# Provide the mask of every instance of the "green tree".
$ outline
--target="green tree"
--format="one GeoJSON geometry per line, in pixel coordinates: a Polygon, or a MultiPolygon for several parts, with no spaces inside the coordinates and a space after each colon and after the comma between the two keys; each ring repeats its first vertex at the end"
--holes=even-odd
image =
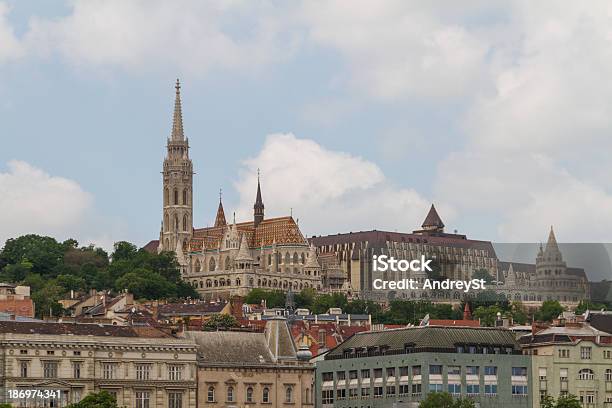
{"type": "Polygon", "coordinates": [[[40,317],[51,316],[57,317],[63,315],[63,307],[58,301],[62,299],[66,292],[64,288],[57,284],[55,280],[50,280],[41,289],[32,293],[32,299],[36,306],[36,315],[40,317]]]}
{"type": "Polygon", "coordinates": [[[489,272],[487,269],[482,268],[477,270],[472,274],[472,279],[483,279],[487,284],[491,284],[494,280],[494,278],[489,272]]]}
{"type": "Polygon", "coordinates": [[[214,314],[209,318],[203,326],[203,330],[208,331],[212,331],[220,329],[225,329],[239,326],[236,319],[234,316],[225,314],[214,314]]]}
{"type": "Polygon", "coordinates": [[[492,306],[481,306],[477,307],[473,314],[475,318],[480,320],[482,326],[493,327],[497,319],[497,314],[502,313],[502,309],[498,306],[494,305],[492,306]]]}
{"type": "Polygon", "coordinates": [[[563,396],[559,397],[556,403],[555,408],[580,408],[583,406],[582,405],[576,396],[572,395],[567,395],[569,396],[563,396]]]}
{"type": "Polygon", "coordinates": [[[536,320],[541,321],[545,321],[549,322],[556,318],[564,311],[564,307],[556,300],[545,300],[535,315],[536,320]]]}
{"type": "Polygon", "coordinates": [[[172,297],[176,294],[176,285],[163,277],[159,274],[144,268],[137,268],[117,279],[115,289],[119,291],[126,289],[138,299],[162,299],[172,297]]]}
{"type": "Polygon", "coordinates": [[[270,291],[262,289],[257,288],[250,291],[245,298],[244,302],[251,304],[261,304],[262,300],[266,300],[266,305],[268,308],[281,307],[285,307],[286,296],[284,292],[278,290],[270,291]]]}
{"type": "Polygon", "coordinates": [[[32,271],[44,275],[50,274],[54,267],[62,262],[64,253],[64,247],[53,238],[31,234],[7,240],[0,256],[5,264],[18,264],[26,261],[32,263],[32,271]]]}
{"type": "Polygon", "coordinates": [[[114,250],[111,256],[113,262],[123,260],[129,260],[133,259],[136,255],[138,249],[134,244],[124,241],[119,241],[114,244],[114,250]]]}
{"type": "Polygon", "coordinates": [[[465,398],[453,399],[452,395],[446,392],[433,392],[428,394],[426,398],[419,403],[419,408],[475,408],[475,403],[471,399],[465,398]]]}
{"type": "Polygon", "coordinates": [[[101,391],[98,393],[92,393],[83,398],[80,402],[68,405],[67,408],[118,408],[115,398],[109,392],[105,391],[101,391]]]}
{"type": "Polygon", "coordinates": [[[299,293],[295,295],[295,300],[296,308],[304,308],[311,309],[315,299],[317,295],[316,289],[308,287],[310,288],[305,288],[299,293]]]}
{"type": "Polygon", "coordinates": [[[527,323],[529,317],[526,310],[521,301],[512,301],[510,308],[510,312],[514,323],[523,325],[523,324],[527,323]]]}
{"type": "Polygon", "coordinates": [[[607,306],[603,304],[595,303],[592,302],[588,300],[582,300],[578,305],[575,310],[575,314],[578,315],[584,314],[586,310],[607,310],[607,306]]]}

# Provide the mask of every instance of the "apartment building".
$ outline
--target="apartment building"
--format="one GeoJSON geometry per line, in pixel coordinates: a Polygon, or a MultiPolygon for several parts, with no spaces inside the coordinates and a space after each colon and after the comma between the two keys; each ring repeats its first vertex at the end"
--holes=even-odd
{"type": "Polygon", "coordinates": [[[316,397],[318,407],[373,407],[415,408],[428,393],[446,391],[455,396],[471,397],[482,408],[531,408],[531,398],[529,390],[531,367],[530,357],[523,355],[513,333],[505,329],[464,327],[442,327],[428,326],[358,333],[325,355],[324,359],[317,361],[316,397]]]}

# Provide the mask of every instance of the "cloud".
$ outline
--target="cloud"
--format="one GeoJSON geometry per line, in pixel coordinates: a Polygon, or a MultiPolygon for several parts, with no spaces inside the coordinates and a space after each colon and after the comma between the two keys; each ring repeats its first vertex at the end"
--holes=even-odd
{"type": "Polygon", "coordinates": [[[61,237],[66,237],[78,230],[93,203],[92,196],[81,188],[75,181],[60,177],[52,176],[26,162],[13,160],[8,163],[8,170],[0,173],[0,241],[3,245],[6,239],[30,233],[45,234],[61,237]]]}
{"type": "MultiPolygon", "coordinates": [[[[274,134],[268,136],[258,155],[245,161],[235,186],[240,196],[239,219],[250,219],[255,196],[257,167],[261,169],[262,191],[267,217],[286,215],[293,209],[294,218],[299,218],[302,232],[310,235],[363,230],[372,228],[408,231],[415,229],[426,215],[430,202],[411,189],[395,187],[384,175],[377,165],[360,157],[341,152],[329,150],[312,140],[298,138],[292,134],[274,134]]],[[[451,215],[450,209],[443,205],[443,214],[451,215]]]]}
{"type": "Polygon", "coordinates": [[[216,0],[203,2],[194,0],[171,2],[156,0],[140,0],[132,1],[74,0],[70,15],[55,19],[33,18],[30,23],[30,29],[24,39],[31,51],[41,55],[58,54],[77,66],[116,67],[132,71],[169,68],[195,75],[203,75],[212,69],[237,69],[249,72],[273,61],[277,61],[291,54],[299,38],[295,33],[287,31],[286,20],[280,17],[284,7],[273,8],[266,3],[242,1],[225,2],[216,0]]]}
{"type": "Polygon", "coordinates": [[[18,58],[23,55],[23,50],[19,41],[16,37],[13,29],[8,20],[9,8],[7,4],[3,2],[0,2],[0,63],[18,58]]]}

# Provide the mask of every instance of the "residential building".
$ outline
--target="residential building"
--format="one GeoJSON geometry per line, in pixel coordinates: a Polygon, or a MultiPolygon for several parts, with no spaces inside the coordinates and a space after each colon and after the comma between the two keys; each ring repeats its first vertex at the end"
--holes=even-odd
{"type": "Polygon", "coordinates": [[[403,407],[416,408],[428,393],[446,391],[453,395],[472,398],[480,408],[531,408],[531,399],[529,388],[531,365],[529,356],[523,355],[513,333],[503,328],[439,327],[429,326],[357,333],[316,362],[317,374],[317,407],[403,407]]]}
{"type": "Polygon", "coordinates": [[[198,407],[314,407],[313,389],[314,385],[314,366],[309,362],[311,354],[306,347],[297,348],[284,318],[277,317],[267,321],[264,332],[221,331],[209,332],[186,332],[184,336],[196,342],[198,349],[198,407]]]}
{"type": "Polygon", "coordinates": [[[114,395],[119,406],[130,408],[196,408],[196,347],[192,341],[177,338],[151,327],[135,327],[97,324],[0,321],[0,402],[8,402],[20,407],[62,407],[80,400],[89,393],[105,390],[114,395]],[[34,390],[58,390],[53,398],[9,398],[8,390],[34,390]]]}
{"type": "Polygon", "coordinates": [[[25,286],[15,285],[8,283],[0,283],[0,313],[7,313],[10,315],[28,318],[33,318],[35,314],[34,304],[30,296],[30,286],[25,286]]]}
{"type": "Polygon", "coordinates": [[[567,323],[563,326],[556,326],[545,328],[540,328],[535,325],[532,334],[524,336],[519,339],[525,354],[530,355],[532,359],[532,384],[534,408],[540,408],[541,400],[548,395],[557,398],[564,395],[573,395],[577,396],[585,408],[612,408],[612,334],[599,330],[588,323],[583,323],[567,323]]]}

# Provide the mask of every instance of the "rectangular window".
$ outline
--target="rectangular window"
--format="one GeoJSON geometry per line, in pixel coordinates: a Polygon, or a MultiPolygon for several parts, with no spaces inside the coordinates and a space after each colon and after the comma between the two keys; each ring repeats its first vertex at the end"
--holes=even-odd
{"type": "Polygon", "coordinates": [[[559,358],[569,358],[570,356],[570,350],[568,349],[560,349],[559,348],[558,353],[559,358]]]}
{"type": "Polygon", "coordinates": [[[592,349],[591,347],[581,347],[580,349],[581,359],[591,359],[592,349]]]}
{"type": "Polygon", "coordinates": [[[364,398],[369,398],[370,392],[370,388],[368,387],[363,387],[365,388],[361,388],[361,397],[364,398]]]}
{"type": "Polygon", "coordinates": [[[378,387],[374,387],[374,398],[381,398],[383,395],[383,387],[377,386],[378,387]]]}
{"type": "Polygon", "coordinates": [[[28,350],[26,349],[21,349],[20,351],[20,355],[26,355],[28,354],[28,350]]]}
{"type": "Polygon", "coordinates": [[[149,380],[150,378],[151,364],[137,364],[136,367],[136,379],[139,380],[149,380]]]}
{"type": "Polygon", "coordinates": [[[357,379],[358,377],[358,375],[357,370],[352,370],[350,371],[349,372],[349,380],[357,379]]]}
{"type": "Polygon", "coordinates": [[[568,381],[568,369],[566,368],[561,368],[560,371],[560,380],[561,382],[568,381]]]}
{"type": "Polygon", "coordinates": [[[361,378],[364,379],[369,379],[370,377],[370,370],[368,369],[365,369],[361,370],[361,378]]]}
{"type": "Polygon", "coordinates": [[[400,396],[404,396],[409,394],[409,386],[406,384],[401,384],[399,387],[399,394],[400,396]]]}
{"type": "Polygon", "coordinates": [[[106,379],[116,379],[117,365],[116,363],[103,363],[102,366],[102,370],[103,378],[106,379]]]}
{"type": "Polygon", "coordinates": [[[527,395],[528,388],[527,385],[512,385],[512,395],[527,395]]]}
{"type": "Polygon", "coordinates": [[[334,402],[333,390],[323,390],[322,393],[322,404],[329,405],[333,404],[334,402]]]}
{"type": "Polygon", "coordinates": [[[168,379],[172,381],[178,381],[182,379],[182,372],[183,366],[181,365],[169,365],[168,368],[168,379]]]}
{"type": "Polygon", "coordinates": [[[454,394],[456,395],[461,394],[461,384],[455,384],[449,383],[448,386],[448,391],[450,394],[454,394]]]}
{"type": "Polygon", "coordinates": [[[382,368],[378,368],[374,369],[374,377],[375,379],[382,378],[382,368]]]}
{"type": "Polygon", "coordinates": [[[73,378],[77,379],[80,378],[81,378],[81,367],[82,363],[80,362],[73,362],[73,378]]]}
{"type": "Polygon", "coordinates": [[[58,362],[57,362],[45,361],[47,362],[43,362],[43,374],[44,378],[57,378],[58,372],[58,362]]]}
{"type": "Polygon", "coordinates": [[[484,374],[490,376],[496,376],[497,374],[497,367],[493,366],[485,366],[484,369],[484,374]]]}
{"type": "Polygon", "coordinates": [[[527,375],[527,368],[525,367],[512,367],[512,376],[521,376],[526,377],[527,375]]]}
{"type": "Polygon", "coordinates": [[[413,366],[412,369],[412,375],[414,376],[421,375],[421,366],[419,365],[417,366],[413,366]]]}
{"type": "Polygon", "coordinates": [[[81,355],[81,351],[73,351],[73,355],[75,356],[79,356],[81,355]]]}
{"type": "Polygon", "coordinates": [[[391,377],[395,377],[395,368],[387,368],[386,371],[387,378],[391,377]]]}
{"type": "Polygon", "coordinates": [[[448,366],[448,375],[461,375],[461,367],[459,366],[448,366]]]}
{"type": "Polygon", "coordinates": [[[476,395],[480,393],[479,384],[467,384],[466,389],[467,394],[470,395],[476,395]]]}
{"type": "Polygon", "coordinates": [[[404,366],[399,368],[400,373],[400,377],[407,377],[409,374],[409,368],[408,366],[404,366]]]}
{"type": "Polygon", "coordinates": [[[541,367],[538,369],[539,379],[541,381],[546,381],[547,377],[547,368],[545,367],[541,367]]]}
{"type": "Polygon", "coordinates": [[[358,398],[358,389],[356,388],[349,388],[349,397],[350,399],[354,399],[358,398]]]}
{"type": "Polygon", "coordinates": [[[344,388],[338,388],[336,391],[336,397],[338,400],[342,400],[346,399],[346,389],[344,388]]]}
{"type": "Polygon", "coordinates": [[[54,355],[55,353],[55,351],[51,350],[49,350],[45,353],[48,355],[54,355]]]}
{"type": "Polygon", "coordinates": [[[387,386],[386,389],[386,395],[389,397],[395,396],[396,392],[396,387],[394,386],[387,386]]]}
{"type": "Polygon", "coordinates": [[[27,378],[28,376],[28,362],[22,361],[20,364],[20,376],[23,378],[27,378]]]}
{"type": "Polygon", "coordinates": [[[466,369],[466,375],[479,375],[479,367],[477,366],[467,366],[466,369]]]}
{"type": "Polygon", "coordinates": [[[604,353],[604,359],[612,359],[612,350],[605,350],[604,353]]]}
{"type": "Polygon", "coordinates": [[[323,373],[322,374],[322,379],[324,382],[327,381],[333,381],[333,372],[325,372],[323,373]]]}
{"type": "Polygon", "coordinates": [[[442,392],[443,390],[443,384],[434,384],[430,383],[429,386],[429,392],[442,392]]]}
{"type": "Polygon", "coordinates": [[[429,368],[429,374],[432,375],[441,375],[442,373],[442,365],[430,365],[429,368]]]}
{"type": "Polygon", "coordinates": [[[182,400],[183,394],[180,392],[169,392],[168,395],[168,408],[183,408],[182,400]]]}
{"type": "Polygon", "coordinates": [[[422,391],[422,384],[418,383],[413,383],[412,386],[412,395],[415,396],[420,395],[422,391]]]}
{"type": "Polygon", "coordinates": [[[486,395],[496,395],[497,393],[497,384],[485,384],[484,387],[484,391],[486,395]]]}
{"type": "Polygon", "coordinates": [[[342,371],[338,371],[336,374],[337,379],[338,381],[345,380],[346,378],[346,372],[342,371]]]}
{"type": "Polygon", "coordinates": [[[150,393],[147,391],[136,391],[135,396],[135,400],[136,404],[135,405],[136,408],[150,408],[150,393]]]}

